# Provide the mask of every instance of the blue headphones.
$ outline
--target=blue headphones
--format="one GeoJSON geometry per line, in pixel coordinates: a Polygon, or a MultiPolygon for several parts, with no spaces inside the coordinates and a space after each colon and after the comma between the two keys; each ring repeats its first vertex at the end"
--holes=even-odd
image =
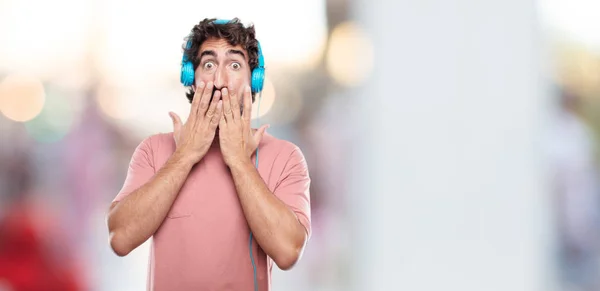
{"type": "MultiPolygon", "coordinates": [[[[260,44],[257,40],[258,52],[258,66],[252,71],[251,78],[251,89],[253,93],[257,93],[262,91],[265,77],[264,60],[260,44]]],[[[187,57],[184,52],[182,60],[180,80],[184,86],[190,86],[194,83],[195,77],[194,68],[192,63],[187,57]]],[[[229,20],[218,19],[213,21],[214,24],[220,25],[229,23],[229,20]]],[[[190,49],[193,40],[188,40],[186,45],[186,49],[190,49]]]]}

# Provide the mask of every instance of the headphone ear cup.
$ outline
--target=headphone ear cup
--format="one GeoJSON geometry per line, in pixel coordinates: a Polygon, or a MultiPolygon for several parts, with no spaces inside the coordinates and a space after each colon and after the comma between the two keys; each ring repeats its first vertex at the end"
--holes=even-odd
{"type": "Polygon", "coordinates": [[[194,72],[193,65],[191,62],[187,61],[182,63],[180,79],[181,83],[185,86],[191,86],[194,82],[194,72]]]}
{"type": "Polygon", "coordinates": [[[262,67],[258,67],[253,70],[252,74],[251,85],[252,92],[255,93],[262,91],[264,83],[265,75],[265,69],[262,67]]]}

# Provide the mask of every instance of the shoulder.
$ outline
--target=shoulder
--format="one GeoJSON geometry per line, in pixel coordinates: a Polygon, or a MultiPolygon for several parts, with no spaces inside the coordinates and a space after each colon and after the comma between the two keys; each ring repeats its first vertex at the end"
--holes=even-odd
{"type": "Polygon", "coordinates": [[[274,136],[265,133],[259,149],[260,160],[271,161],[274,174],[275,173],[283,173],[289,170],[307,171],[308,166],[307,165],[304,154],[298,145],[290,141],[278,138],[274,136]]]}
{"type": "Polygon", "coordinates": [[[263,139],[259,148],[260,151],[267,152],[272,155],[274,154],[279,159],[284,159],[286,160],[293,156],[305,158],[299,146],[292,142],[287,140],[281,139],[267,133],[264,134],[263,139]]]}
{"type": "Polygon", "coordinates": [[[158,151],[176,147],[173,137],[173,132],[166,133],[156,133],[146,137],[141,141],[140,146],[144,146],[145,148],[149,149],[154,152],[158,152],[158,151]]]}
{"type": "Polygon", "coordinates": [[[169,133],[156,133],[146,137],[138,144],[136,150],[135,148],[134,156],[143,155],[153,163],[157,163],[174,152],[175,148],[175,143],[173,137],[173,132],[169,133]]]}

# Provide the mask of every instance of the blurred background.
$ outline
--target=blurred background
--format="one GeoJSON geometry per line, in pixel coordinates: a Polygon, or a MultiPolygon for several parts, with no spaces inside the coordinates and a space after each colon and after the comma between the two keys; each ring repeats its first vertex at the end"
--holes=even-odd
{"type": "Polygon", "coordinates": [[[122,185],[133,149],[149,134],[172,131],[168,110],[187,117],[188,106],[179,77],[183,39],[194,24],[206,17],[227,18],[239,17],[245,24],[254,24],[266,59],[267,79],[260,112],[254,107],[255,125],[271,123],[270,134],[294,142],[303,150],[310,168],[313,234],[301,262],[288,273],[274,269],[272,290],[600,290],[600,163],[597,137],[600,132],[600,12],[600,2],[593,0],[453,0],[408,1],[382,0],[224,1],[0,0],[0,290],[145,290],[149,241],[122,259],[110,251],[105,216],[110,203],[122,185]]]}

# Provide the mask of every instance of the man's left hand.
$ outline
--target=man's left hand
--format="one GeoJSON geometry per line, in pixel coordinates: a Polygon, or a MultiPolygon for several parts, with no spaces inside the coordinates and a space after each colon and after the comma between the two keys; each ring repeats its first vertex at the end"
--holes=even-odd
{"type": "Polygon", "coordinates": [[[226,88],[222,89],[222,97],[223,109],[221,118],[219,124],[219,138],[221,151],[226,164],[230,167],[237,163],[249,162],[251,157],[256,150],[266,130],[270,126],[266,125],[261,126],[258,130],[252,130],[250,125],[251,121],[251,110],[252,104],[250,86],[246,87],[241,95],[238,89],[235,91],[230,91],[226,88]],[[243,96],[243,112],[240,112],[241,105],[239,95],[243,96]]]}

